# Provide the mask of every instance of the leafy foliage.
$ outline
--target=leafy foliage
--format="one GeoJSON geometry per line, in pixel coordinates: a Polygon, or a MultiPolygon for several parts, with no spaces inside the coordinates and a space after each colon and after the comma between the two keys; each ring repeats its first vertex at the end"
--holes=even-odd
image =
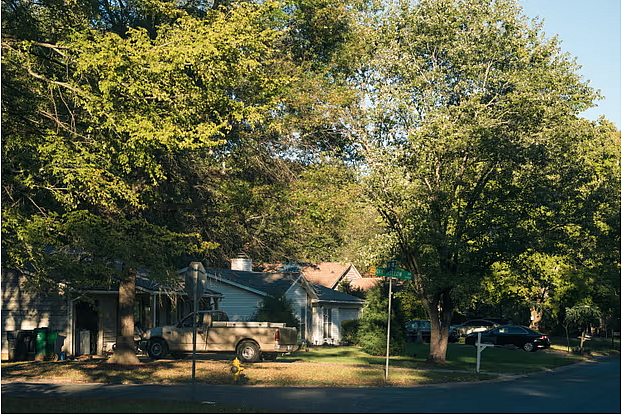
{"type": "MultiPolygon", "coordinates": [[[[378,356],[385,356],[387,349],[388,296],[389,292],[389,286],[387,281],[376,285],[369,290],[367,294],[365,304],[359,322],[358,337],[357,335],[358,343],[364,352],[378,356]]],[[[393,299],[391,310],[391,322],[389,352],[392,355],[400,355],[403,351],[406,338],[405,332],[405,328],[399,301],[393,299]]]]}
{"type": "Polygon", "coordinates": [[[431,360],[442,362],[445,356],[448,331],[458,293],[478,285],[493,263],[518,257],[532,248],[546,255],[568,237],[563,232],[589,216],[589,212],[572,208],[590,181],[585,173],[593,167],[587,162],[568,163],[577,138],[588,141],[597,128],[576,117],[599,96],[578,76],[576,63],[560,50],[558,39],[545,39],[540,23],[527,21],[515,1],[428,0],[419,2],[390,5],[373,22],[378,28],[369,43],[374,45],[365,77],[358,78],[359,86],[366,94],[366,119],[351,118],[349,127],[360,143],[360,150],[365,159],[365,185],[369,197],[380,213],[390,234],[387,255],[396,257],[414,276],[414,288],[432,321],[431,360]]]}
{"type": "Polygon", "coordinates": [[[283,295],[270,295],[265,297],[264,297],[256,312],[252,317],[254,321],[262,321],[284,323],[289,327],[299,327],[300,322],[295,313],[292,304],[283,295]]]}

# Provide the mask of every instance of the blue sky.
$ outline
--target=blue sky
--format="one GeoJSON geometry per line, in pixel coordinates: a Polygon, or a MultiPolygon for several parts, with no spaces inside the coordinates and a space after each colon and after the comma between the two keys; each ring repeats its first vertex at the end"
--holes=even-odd
{"type": "Polygon", "coordinates": [[[561,49],[577,59],[577,63],[582,66],[580,72],[593,88],[600,90],[605,99],[597,102],[598,107],[589,110],[581,115],[594,121],[602,114],[616,125],[618,129],[622,129],[621,114],[621,0],[520,0],[524,13],[531,18],[538,16],[544,19],[544,30],[548,38],[557,34],[562,41],[561,49]]]}

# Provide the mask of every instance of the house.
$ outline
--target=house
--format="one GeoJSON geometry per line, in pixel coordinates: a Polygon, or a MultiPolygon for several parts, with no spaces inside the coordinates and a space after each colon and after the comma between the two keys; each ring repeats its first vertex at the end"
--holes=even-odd
{"type": "MultiPolygon", "coordinates": [[[[45,327],[58,332],[57,352],[64,351],[68,356],[89,355],[100,355],[111,351],[120,327],[118,312],[118,284],[111,283],[105,286],[88,288],[76,295],[71,295],[63,290],[62,285],[53,293],[34,293],[23,289],[28,276],[15,270],[2,269],[2,326],[1,349],[3,361],[10,358],[20,331],[45,327]]],[[[338,344],[341,338],[341,321],[357,319],[363,306],[363,300],[318,284],[310,283],[299,270],[280,272],[252,272],[252,261],[247,258],[232,259],[232,269],[206,269],[207,283],[200,297],[199,310],[223,309],[233,321],[247,321],[251,319],[264,298],[269,295],[284,295],[291,302],[300,321],[299,331],[301,339],[313,344],[338,344]]],[[[180,273],[180,284],[175,288],[171,288],[150,279],[145,271],[137,271],[134,323],[143,328],[174,324],[193,310],[193,301],[184,290],[184,268],[180,273]]]]}
{"type": "Polygon", "coordinates": [[[342,284],[347,283],[351,289],[358,290],[365,292],[382,280],[382,278],[372,277],[363,277],[353,263],[330,262],[311,263],[300,264],[296,263],[263,265],[265,270],[273,270],[296,269],[300,271],[308,281],[315,285],[323,286],[335,290],[342,290],[342,284]]]}
{"type": "MultiPolygon", "coordinates": [[[[118,313],[118,284],[112,283],[106,286],[87,288],[77,295],[71,295],[63,290],[62,284],[54,293],[36,293],[24,289],[27,278],[26,274],[10,269],[3,269],[1,283],[2,291],[2,320],[1,351],[3,361],[11,358],[20,331],[46,327],[58,332],[57,352],[64,351],[68,356],[89,355],[101,355],[112,350],[120,325],[118,313]]],[[[135,323],[143,328],[174,323],[192,311],[192,303],[183,289],[183,283],[175,290],[149,279],[145,272],[139,271],[136,277],[135,323]]],[[[200,309],[218,309],[223,294],[207,289],[201,295],[200,309]]]]}
{"type": "Polygon", "coordinates": [[[232,320],[247,321],[252,319],[264,297],[271,295],[283,295],[290,301],[300,322],[299,331],[300,341],[305,341],[311,344],[339,344],[341,337],[341,328],[343,320],[353,320],[359,317],[364,300],[318,284],[311,283],[298,268],[267,269],[270,272],[252,272],[252,259],[238,257],[231,261],[231,269],[207,269],[208,288],[223,294],[224,297],[219,308],[225,311],[232,320]]]}

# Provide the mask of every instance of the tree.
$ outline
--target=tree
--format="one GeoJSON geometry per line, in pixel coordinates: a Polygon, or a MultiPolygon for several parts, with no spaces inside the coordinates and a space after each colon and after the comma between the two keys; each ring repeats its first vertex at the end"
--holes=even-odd
{"type": "MultiPolygon", "coordinates": [[[[372,355],[381,356],[386,355],[387,349],[387,342],[388,304],[389,285],[387,280],[377,284],[368,291],[365,302],[359,322],[357,340],[363,351],[372,355]]],[[[392,355],[399,355],[403,352],[404,344],[406,340],[404,320],[402,314],[399,301],[393,298],[391,310],[390,348],[389,353],[392,355]]]]}
{"type": "Polygon", "coordinates": [[[289,327],[299,327],[300,322],[295,313],[291,302],[283,295],[274,294],[264,297],[259,307],[253,316],[253,321],[262,321],[284,323],[289,327]]]}
{"type": "Polygon", "coordinates": [[[582,354],[584,351],[584,342],[586,338],[586,333],[590,327],[598,325],[601,314],[600,310],[592,304],[580,304],[566,309],[565,323],[567,338],[568,334],[567,328],[569,324],[576,324],[580,329],[581,333],[579,350],[582,354]]]}
{"type": "MultiPolygon", "coordinates": [[[[197,154],[208,155],[213,148],[224,143],[223,137],[234,124],[246,123],[249,127],[261,122],[277,104],[276,93],[288,79],[271,74],[269,83],[266,78],[273,64],[271,44],[277,32],[266,27],[266,16],[272,13],[274,3],[259,5],[245,3],[206,13],[204,18],[196,18],[180,10],[173,10],[163,1],[151,5],[170,11],[162,15],[162,23],[149,29],[123,21],[122,29],[113,25],[110,31],[97,14],[69,20],[61,19],[59,24],[75,24],[75,31],[65,27],[61,37],[34,41],[20,36],[30,20],[23,18],[8,38],[3,38],[3,112],[7,103],[18,103],[3,116],[2,158],[12,162],[3,164],[3,196],[12,202],[3,205],[3,264],[36,268],[35,287],[46,281],[62,281],[75,290],[85,286],[85,276],[94,276],[98,283],[112,279],[120,282],[121,328],[114,360],[121,363],[138,362],[129,346],[133,335],[132,295],[136,266],[149,266],[155,278],[162,263],[174,269],[176,255],[202,255],[214,245],[204,241],[196,232],[173,232],[162,216],[155,213],[162,204],[174,205],[179,212],[189,203],[176,191],[161,192],[179,170],[170,167],[179,155],[186,160],[197,154]],[[195,248],[178,249],[187,241],[195,248]],[[93,267],[100,272],[86,273],[86,267],[93,267]]],[[[58,33],[49,14],[55,5],[29,9],[39,19],[41,36],[58,33]]],[[[15,17],[28,5],[20,3],[12,12],[15,17]]]]}
{"type": "Polygon", "coordinates": [[[360,144],[368,195],[382,216],[389,232],[390,252],[414,275],[413,286],[430,317],[432,328],[429,361],[444,363],[450,326],[457,293],[465,287],[478,286],[481,278],[494,262],[525,252],[540,228],[561,218],[555,215],[556,195],[571,203],[573,197],[555,180],[554,169],[568,161],[567,153],[572,147],[572,136],[584,132],[585,124],[576,116],[599,96],[577,75],[577,64],[559,49],[559,40],[544,38],[539,22],[529,23],[515,1],[453,0],[428,0],[415,3],[401,2],[375,15],[376,37],[367,41],[372,55],[363,76],[357,79],[364,94],[366,118],[351,117],[345,126],[360,144]],[[547,215],[534,215],[539,210],[547,215]]]}

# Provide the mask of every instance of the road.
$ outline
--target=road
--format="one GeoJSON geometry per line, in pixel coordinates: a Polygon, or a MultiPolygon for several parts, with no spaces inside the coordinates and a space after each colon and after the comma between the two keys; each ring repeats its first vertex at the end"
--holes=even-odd
{"type": "Polygon", "coordinates": [[[198,400],[208,405],[213,402],[247,406],[289,413],[530,413],[621,413],[620,396],[620,357],[591,361],[503,381],[439,384],[405,388],[300,388],[198,385],[169,385],[119,385],[83,384],[2,383],[2,396],[101,398],[133,398],[183,400],[198,400]]]}

